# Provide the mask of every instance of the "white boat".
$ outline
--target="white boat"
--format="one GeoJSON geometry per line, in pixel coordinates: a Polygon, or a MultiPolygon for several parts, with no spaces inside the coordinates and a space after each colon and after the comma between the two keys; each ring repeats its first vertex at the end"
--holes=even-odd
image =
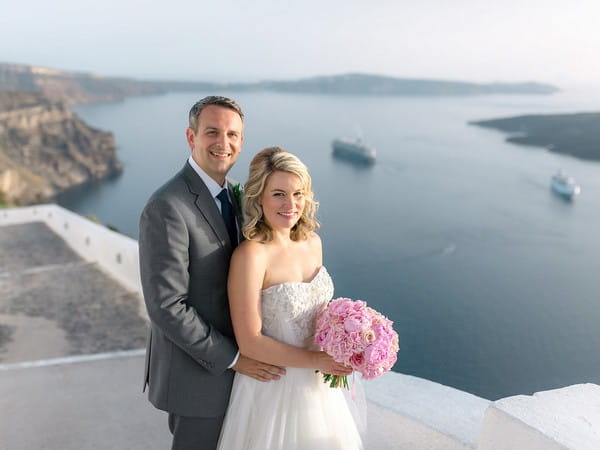
{"type": "Polygon", "coordinates": [[[580,194],[581,190],[580,186],[576,184],[574,178],[570,176],[565,175],[560,169],[556,174],[552,176],[551,181],[551,186],[553,191],[558,194],[570,200],[580,194]]]}
{"type": "Polygon", "coordinates": [[[361,139],[357,139],[356,141],[352,141],[345,139],[335,139],[332,143],[333,151],[334,155],[343,157],[364,163],[371,164],[375,162],[376,156],[376,152],[374,148],[368,145],[363,143],[361,139]]]}

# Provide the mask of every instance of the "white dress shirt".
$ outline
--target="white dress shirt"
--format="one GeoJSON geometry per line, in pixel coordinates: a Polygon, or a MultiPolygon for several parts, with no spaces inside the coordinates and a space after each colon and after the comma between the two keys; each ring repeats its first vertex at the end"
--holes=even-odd
{"type": "MultiPolygon", "coordinates": [[[[219,209],[221,212],[221,201],[216,197],[221,193],[222,189],[227,187],[227,181],[225,181],[223,186],[221,186],[212,178],[196,163],[194,159],[190,156],[188,160],[189,163],[194,170],[200,177],[209,190],[219,209]]],[[[229,190],[227,190],[228,196],[229,197],[229,190]]],[[[230,202],[231,202],[231,198],[229,198],[230,202]]]]}

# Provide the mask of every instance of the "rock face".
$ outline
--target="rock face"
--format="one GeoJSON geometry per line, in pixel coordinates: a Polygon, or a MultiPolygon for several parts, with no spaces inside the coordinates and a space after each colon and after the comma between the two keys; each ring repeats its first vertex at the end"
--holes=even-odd
{"type": "Polygon", "coordinates": [[[24,205],[48,201],[61,192],[78,185],[119,173],[122,167],[116,156],[113,134],[91,128],[75,115],[63,101],[53,100],[42,94],[33,92],[0,92],[0,192],[6,201],[18,205],[24,205]]]}
{"type": "Polygon", "coordinates": [[[123,78],[107,77],[102,77],[91,74],[85,73],[63,71],[45,67],[14,64],[0,63],[0,90],[41,92],[51,99],[56,100],[63,100],[71,104],[120,101],[127,96],[159,94],[165,92],[164,88],[153,83],[123,78]]]}

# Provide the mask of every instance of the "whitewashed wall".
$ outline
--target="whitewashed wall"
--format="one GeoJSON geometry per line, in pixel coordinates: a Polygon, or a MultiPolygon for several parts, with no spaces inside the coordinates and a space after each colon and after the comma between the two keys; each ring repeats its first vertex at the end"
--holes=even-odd
{"type": "Polygon", "coordinates": [[[414,436],[424,435],[426,441],[412,441],[416,448],[462,449],[476,448],[481,424],[486,410],[491,402],[475,395],[425,379],[393,372],[389,372],[374,380],[363,382],[369,400],[403,417],[403,427],[414,436]],[[436,443],[431,446],[426,444],[436,443]]]}
{"type": "Polygon", "coordinates": [[[543,450],[571,449],[576,450],[600,450],[600,386],[588,383],[569,386],[564,388],[539,392],[532,395],[520,395],[501,399],[491,404],[486,412],[482,426],[478,448],[486,450],[514,449],[543,450]]]}
{"type": "Polygon", "coordinates": [[[54,204],[46,204],[20,208],[0,209],[0,226],[40,221],[45,223],[57,234],[62,237],[69,246],[86,261],[97,262],[102,269],[128,289],[142,295],[138,261],[138,245],[136,240],[112,231],[105,227],[54,204]]]}

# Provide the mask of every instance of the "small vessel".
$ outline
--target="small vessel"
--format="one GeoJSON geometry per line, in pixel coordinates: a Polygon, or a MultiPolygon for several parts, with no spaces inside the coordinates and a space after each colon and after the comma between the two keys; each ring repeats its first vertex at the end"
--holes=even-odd
{"type": "Polygon", "coordinates": [[[565,175],[560,169],[556,174],[552,176],[551,181],[551,187],[554,192],[569,200],[571,200],[580,194],[581,190],[580,186],[576,184],[574,178],[570,176],[565,175]]]}
{"type": "Polygon", "coordinates": [[[376,157],[376,152],[374,148],[366,144],[365,145],[360,138],[355,141],[351,141],[347,139],[334,139],[332,143],[333,151],[334,155],[368,164],[374,164],[376,157]]]}

